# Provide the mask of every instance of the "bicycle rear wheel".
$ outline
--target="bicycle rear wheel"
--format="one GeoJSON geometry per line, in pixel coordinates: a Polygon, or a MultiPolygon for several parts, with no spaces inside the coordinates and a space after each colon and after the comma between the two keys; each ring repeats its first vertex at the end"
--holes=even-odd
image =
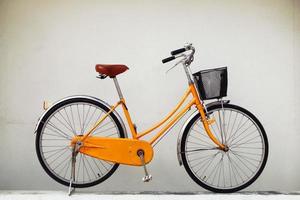
{"type": "Polygon", "coordinates": [[[247,187],[257,179],[265,167],[268,155],[268,140],[264,128],[255,116],[245,109],[235,105],[228,104],[220,105],[221,104],[208,107],[208,115],[215,119],[215,123],[210,126],[211,130],[220,142],[228,146],[229,150],[225,151],[218,149],[207,135],[202,124],[199,114],[192,118],[185,129],[182,137],[181,146],[182,160],[185,168],[191,178],[198,184],[208,190],[221,193],[229,193],[238,191],[247,187]]]}
{"type": "MultiPolygon", "coordinates": [[[[48,175],[58,182],[66,186],[69,186],[71,177],[72,149],[70,146],[70,142],[73,136],[78,135],[82,135],[88,130],[103,116],[109,111],[109,108],[101,103],[95,100],[87,98],[72,98],[61,102],[54,106],[45,114],[37,128],[36,143],[36,152],[39,160],[42,166],[48,175]]],[[[72,186],[80,188],[93,186],[105,180],[112,175],[119,165],[119,164],[109,162],[85,155],[79,152],[77,155],[75,169],[75,179],[72,183],[72,186]]],[[[120,123],[115,115],[112,112],[92,134],[103,137],[111,137],[124,138],[124,131],[120,123]]]]}

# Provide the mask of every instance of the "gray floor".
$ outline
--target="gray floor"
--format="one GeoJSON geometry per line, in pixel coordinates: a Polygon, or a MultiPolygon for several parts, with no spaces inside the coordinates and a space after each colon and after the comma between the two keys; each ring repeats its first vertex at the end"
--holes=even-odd
{"type": "Polygon", "coordinates": [[[300,200],[300,192],[281,193],[277,192],[257,192],[259,193],[251,192],[245,192],[230,194],[225,194],[199,193],[170,193],[166,192],[156,193],[137,193],[133,194],[121,193],[113,193],[108,194],[102,193],[91,193],[75,192],[70,198],[67,194],[67,192],[59,191],[0,191],[0,199],[8,200],[12,199],[29,200],[55,199],[53,200],[70,199],[85,199],[92,200],[97,199],[106,200],[122,200],[126,199],[133,200],[147,199],[170,200],[197,200],[201,199],[210,200],[216,200],[220,199],[225,200],[229,199],[254,200],[272,200],[283,199],[300,200]]]}

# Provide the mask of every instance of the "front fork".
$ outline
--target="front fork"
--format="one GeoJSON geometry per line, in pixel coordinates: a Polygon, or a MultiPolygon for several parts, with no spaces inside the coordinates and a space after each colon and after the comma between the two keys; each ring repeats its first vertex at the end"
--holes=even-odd
{"type": "Polygon", "coordinates": [[[226,149],[226,146],[217,139],[211,131],[209,127],[210,124],[214,122],[212,121],[215,119],[208,119],[205,113],[204,108],[204,107],[200,101],[194,85],[192,85],[191,90],[192,93],[195,99],[195,103],[198,110],[200,114],[202,120],[201,120],[203,124],[205,130],[210,139],[217,145],[219,149],[224,150],[226,149]]]}

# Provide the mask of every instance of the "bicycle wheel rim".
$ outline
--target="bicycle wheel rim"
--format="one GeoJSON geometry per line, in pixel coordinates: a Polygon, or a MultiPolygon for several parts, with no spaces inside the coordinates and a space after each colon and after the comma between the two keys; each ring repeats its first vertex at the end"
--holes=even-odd
{"type": "MultiPolygon", "coordinates": [[[[223,106],[225,111],[231,111],[230,113],[234,112],[246,119],[248,119],[242,127],[242,121],[239,126],[247,129],[246,124],[251,127],[255,127],[256,135],[252,133],[255,139],[251,140],[251,135],[246,131],[241,134],[235,134],[233,138],[235,138],[228,141],[229,152],[225,152],[214,147],[216,147],[208,137],[204,131],[196,134],[201,134],[201,141],[196,141],[202,145],[198,145],[197,149],[209,149],[211,150],[190,152],[187,151],[191,151],[191,147],[196,148],[197,145],[189,145],[184,142],[182,150],[184,153],[183,158],[185,166],[189,174],[197,183],[205,188],[215,192],[234,192],[249,186],[259,176],[265,165],[268,153],[268,144],[265,132],[259,121],[248,111],[237,106],[227,104],[223,106]],[[257,152],[252,151],[260,151],[259,159],[255,158],[257,152]],[[258,144],[262,147],[256,150],[258,144]],[[233,146],[238,144],[234,142],[239,142],[239,146],[233,146]],[[256,146],[250,146],[257,142],[256,146]],[[259,142],[256,141],[259,135],[259,142]],[[244,142],[249,139],[248,143],[244,142]],[[194,168],[199,165],[198,169],[194,168]],[[240,149],[244,149],[242,153],[240,149]],[[243,145],[240,143],[244,141],[243,145]]],[[[198,117],[198,119],[189,124],[189,129],[184,136],[183,140],[187,141],[191,139],[193,134],[193,128],[195,124],[202,125],[198,117]]],[[[222,109],[221,105],[209,108],[208,113],[216,120],[215,124],[220,124],[219,117],[213,114],[217,111],[222,109]]],[[[211,130],[220,142],[222,140],[220,134],[215,134],[217,132],[223,129],[212,126],[211,130]]],[[[225,116],[225,125],[229,123],[229,126],[225,127],[225,131],[229,129],[230,131],[230,115],[227,115],[228,122],[226,122],[226,113],[225,116]]],[[[224,121],[222,115],[221,116],[221,121],[224,121]]]]}
{"type": "MultiPolygon", "coordinates": [[[[70,140],[72,128],[69,125],[70,131],[69,129],[68,139],[65,138],[63,146],[65,152],[57,153],[53,147],[47,147],[47,151],[55,155],[50,158],[45,151],[48,141],[45,144],[45,140],[51,136],[44,134],[46,129],[49,133],[49,126],[62,134],[63,131],[58,130],[62,129],[62,125],[56,129],[50,126],[52,120],[56,115],[56,122],[60,120],[66,122],[73,123],[70,115],[68,120],[66,116],[64,120],[62,116],[57,117],[59,112],[63,113],[68,107],[77,106],[79,107],[79,116],[81,116],[81,122],[84,118],[91,121],[90,126],[100,118],[101,114],[105,113],[108,109],[96,102],[87,100],[75,101],[77,100],[72,100],[56,107],[51,111],[49,111],[49,115],[45,115],[42,123],[38,130],[37,141],[37,151],[40,162],[48,174],[57,181],[65,185],[69,184],[71,177],[71,148],[68,148],[70,140]],[[82,107],[86,106],[93,108],[88,111],[88,109],[80,109],[82,107]],[[65,158],[65,162],[59,162],[61,158],[65,158]],[[91,120],[90,120],[94,108],[94,114],[91,120]]],[[[78,153],[75,171],[75,179],[72,184],[75,187],[88,187],[101,182],[110,176],[115,171],[119,164],[112,163],[98,159],[79,153],[78,153]]],[[[124,135],[120,125],[113,115],[109,115],[97,129],[92,133],[104,137],[124,137],[124,135]],[[114,124],[113,126],[116,133],[114,134],[101,134],[104,129],[108,127],[109,121],[114,124]]],[[[78,130],[76,135],[82,134],[90,128],[87,125],[86,128],[79,131],[78,130]]],[[[75,123],[80,127],[83,123],[77,124],[74,118],[75,123]]],[[[72,111],[68,110],[66,111],[70,113],[72,111]]],[[[52,135],[50,139],[54,139],[52,135]]],[[[65,131],[68,128],[64,127],[65,131]]],[[[57,139],[53,141],[57,142],[57,139]]],[[[77,120],[79,120],[78,116],[77,120]]]]}

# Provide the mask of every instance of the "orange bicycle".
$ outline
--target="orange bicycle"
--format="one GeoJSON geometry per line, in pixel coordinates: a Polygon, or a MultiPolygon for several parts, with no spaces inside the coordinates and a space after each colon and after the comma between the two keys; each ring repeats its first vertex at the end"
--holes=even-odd
{"type": "Polygon", "coordinates": [[[184,166],[190,177],[199,185],[211,191],[224,193],[235,192],[245,188],[254,182],[264,169],[268,155],[268,141],[264,128],[255,116],[245,109],[235,105],[229,104],[229,100],[222,100],[227,94],[227,67],[205,70],[192,74],[189,67],[194,59],[195,48],[190,43],[181,48],[171,52],[172,56],[161,61],[165,63],[181,57],[175,65],[182,64],[188,80],[188,88],[180,101],[173,110],[163,119],[152,127],[142,132],[137,132],[136,126],[132,121],[128,109],[117,80],[116,76],[129,69],[124,65],[106,65],[100,64],[96,65],[96,70],[99,74],[98,78],[103,79],[109,77],[113,79],[120,99],[113,107],[99,99],[89,96],[72,96],[61,100],[49,107],[44,105],[46,111],[40,118],[36,127],[36,150],[39,161],[48,175],[58,182],[69,187],[69,195],[74,188],[89,187],[101,183],[112,175],[120,164],[136,166],[143,166],[145,173],[143,181],[148,182],[152,177],[148,172],[146,166],[153,158],[153,147],[172,127],[182,117],[194,107],[194,112],[186,121],[178,138],[177,152],[179,164],[184,166]],[[128,137],[125,126],[120,116],[115,110],[118,106],[122,107],[132,138],[128,137]],[[148,141],[141,139],[145,136],[158,129],[157,133],[148,141]],[[207,104],[203,101],[216,98],[216,101],[207,104]]]}

